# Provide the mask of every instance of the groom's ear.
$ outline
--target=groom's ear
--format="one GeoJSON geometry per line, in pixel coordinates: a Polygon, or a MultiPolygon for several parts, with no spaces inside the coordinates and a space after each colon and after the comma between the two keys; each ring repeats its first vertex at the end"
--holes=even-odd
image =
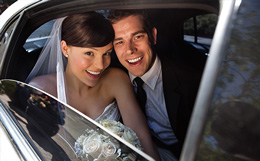
{"type": "Polygon", "coordinates": [[[64,56],[68,55],[68,51],[69,49],[66,43],[66,41],[62,40],[61,43],[61,48],[64,56]]]}
{"type": "Polygon", "coordinates": [[[156,45],[157,41],[157,29],[154,27],[152,31],[153,36],[154,40],[154,45],[156,45]]]}

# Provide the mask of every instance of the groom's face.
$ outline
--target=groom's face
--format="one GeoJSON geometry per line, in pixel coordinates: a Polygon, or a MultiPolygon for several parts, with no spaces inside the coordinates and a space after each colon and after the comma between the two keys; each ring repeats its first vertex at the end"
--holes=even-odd
{"type": "MultiPolygon", "coordinates": [[[[153,58],[153,54],[150,43],[148,38],[148,34],[144,31],[141,19],[138,15],[134,15],[136,16],[130,16],[122,19],[113,24],[113,26],[115,33],[115,38],[114,43],[113,43],[116,54],[121,64],[132,74],[136,76],[141,76],[147,72],[151,66],[153,58]]],[[[155,34],[157,33],[152,33],[155,34]]]]}

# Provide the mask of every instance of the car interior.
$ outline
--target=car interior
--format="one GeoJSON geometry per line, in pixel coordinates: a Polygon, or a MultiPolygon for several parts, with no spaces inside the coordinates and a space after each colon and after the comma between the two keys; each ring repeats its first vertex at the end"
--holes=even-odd
{"type": "MultiPolygon", "coordinates": [[[[211,40],[212,39],[217,21],[217,16],[218,12],[214,10],[208,11],[209,10],[187,8],[183,9],[179,8],[174,8],[172,9],[147,9],[148,12],[158,32],[156,50],[161,54],[168,54],[169,58],[180,61],[188,66],[202,71],[208,56],[211,40]],[[202,40],[204,35],[206,41],[202,42],[197,41],[202,38],[202,40]],[[202,18],[196,18],[200,16],[202,18]]],[[[42,20],[37,23],[30,22],[30,20],[25,24],[23,32],[20,34],[12,53],[15,56],[11,56],[8,66],[8,74],[4,77],[22,81],[26,79],[37,60],[51,29],[54,19],[50,20],[42,20]]],[[[114,53],[112,56],[112,61],[111,66],[120,66],[114,53]]],[[[103,13],[105,17],[109,10],[98,10],[97,12],[103,13]]]]}
{"type": "MultiPolygon", "coordinates": [[[[178,61],[184,64],[189,68],[197,69],[202,74],[208,55],[215,28],[218,20],[219,8],[205,7],[194,7],[191,5],[177,5],[176,7],[168,8],[167,7],[156,9],[157,8],[150,9],[146,9],[158,31],[156,49],[159,54],[167,54],[167,57],[175,61],[178,61]]],[[[62,13],[56,11],[57,14],[53,13],[49,15],[40,16],[34,15],[32,10],[32,14],[28,13],[17,19],[22,19],[17,26],[12,36],[18,38],[11,41],[12,48],[8,48],[10,54],[6,55],[5,60],[3,66],[1,78],[5,78],[12,79],[24,82],[33,68],[50,33],[52,25],[55,19],[61,17],[66,16],[66,12],[62,13]]],[[[118,67],[123,69],[116,57],[115,53],[112,53],[111,67],[118,67]]],[[[106,17],[110,9],[98,9],[97,12],[101,13],[106,17]]],[[[80,8],[77,12],[75,8],[74,11],[66,10],[71,14],[79,12],[86,12],[85,8],[80,8]]]]}
{"type": "MultiPolygon", "coordinates": [[[[171,59],[179,61],[187,66],[187,67],[196,69],[202,73],[206,60],[207,60],[211,42],[217,22],[218,12],[218,8],[208,7],[199,7],[201,6],[194,7],[191,5],[176,5],[175,7],[169,8],[166,7],[162,8],[152,8],[146,9],[158,32],[157,43],[156,48],[159,54],[166,54],[171,59]],[[202,39],[205,41],[200,41],[202,39]]],[[[16,18],[21,20],[18,24],[12,36],[17,38],[10,42],[13,47],[8,48],[10,54],[6,55],[2,70],[4,71],[0,77],[5,78],[12,79],[24,82],[35,64],[51,30],[51,26],[56,18],[62,17],[69,13],[71,14],[79,12],[87,12],[83,7],[78,10],[74,9],[73,12],[64,10],[64,13],[60,13],[61,11],[52,10],[54,13],[48,15],[46,11],[43,10],[44,15],[39,15],[40,13],[34,15],[33,11],[16,18]]],[[[112,56],[111,66],[121,66],[114,53],[112,56]]],[[[106,17],[109,12],[109,9],[100,9],[96,12],[102,13],[106,17]]]]}

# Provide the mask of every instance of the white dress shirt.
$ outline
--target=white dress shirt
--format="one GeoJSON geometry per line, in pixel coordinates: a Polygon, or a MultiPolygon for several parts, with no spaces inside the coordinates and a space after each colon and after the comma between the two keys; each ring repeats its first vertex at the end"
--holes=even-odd
{"type": "MultiPolygon", "coordinates": [[[[143,88],[145,91],[147,96],[146,107],[145,105],[148,125],[149,126],[151,130],[153,135],[159,139],[162,142],[167,145],[170,145],[175,143],[178,141],[172,130],[169,120],[166,108],[163,90],[163,84],[161,67],[161,63],[158,57],[156,57],[156,59],[153,65],[148,72],[147,72],[140,78],[144,81],[143,88]]],[[[136,76],[135,76],[130,73],[129,72],[129,76],[134,87],[136,92],[136,85],[134,81],[133,81],[136,76]]]]}

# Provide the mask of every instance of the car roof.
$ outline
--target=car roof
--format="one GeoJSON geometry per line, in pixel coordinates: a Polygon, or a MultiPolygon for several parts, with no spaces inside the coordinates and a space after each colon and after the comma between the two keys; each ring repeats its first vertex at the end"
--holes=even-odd
{"type": "Polygon", "coordinates": [[[19,0],[17,1],[8,7],[0,16],[0,32],[1,32],[3,27],[4,27],[6,23],[7,25],[8,20],[12,19],[14,16],[18,14],[23,10],[29,6],[35,3],[41,1],[39,0],[19,0]]]}
{"type": "Polygon", "coordinates": [[[32,23],[37,23],[39,19],[47,19],[46,21],[51,19],[60,17],[67,16],[67,14],[71,14],[90,10],[107,9],[113,9],[117,8],[128,9],[134,8],[136,9],[141,8],[139,9],[151,8],[149,9],[156,8],[183,8],[198,9],[202,9],[217,14],[219,11],[219,0],[94,0],[90,1],[78,0],[64,0],[60,1],[54,0],[18,0],[13,4],[9,7],[6,10],[0,17],[0,33],[3,29],[9,22],[12,19],[17,15],[23,12],[27,16],[31,18],[32,23]]]}

